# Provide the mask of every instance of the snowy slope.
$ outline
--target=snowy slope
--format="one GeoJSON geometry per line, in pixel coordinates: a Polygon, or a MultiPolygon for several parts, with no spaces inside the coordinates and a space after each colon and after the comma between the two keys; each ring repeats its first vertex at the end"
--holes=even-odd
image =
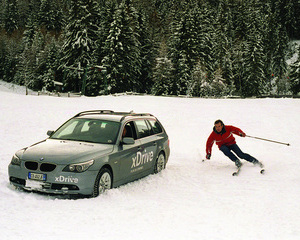
{"type": "Polygon", "coordinates": [[[4,83],[0,81],[0,144],[1,148],[0,159],[0,239],[91,239],[141,239],[145,240],[189,239],[231,239],[270,239],[275,240],[300,239],[300,148],[299,143],[300,99],[196,99],[141,96],[107,96],[92,98],[83,97],[77,98],[63,98],[43,96],[25,96],[20,88],[8,89],[4,83]],[[165,127],[170,137],[171,155],[166,170],[157,175],[152,175],[145,178],[109,191],[98,198],[73,200],[17,191],[9,185],[7,167],[15,151],[45,138],[47,130],[54,129],[78,112],[91,109],[109,109],[120,111],[150,112],[157,116],[165,127]],[[244,167],[238,177],[230,176],[236,167],[214,146],[211,160],[203,163],[200,161],[205,155],[205,142],[212,129],[214,121],[220,118],[227,124],[231,124],[241,128],[247,134],[291,143],[290,147],[253,139],[236,137],[239,146],[262,161],[266,167],[265,175],[259,174],[259,169],[245,162],[244,167]]]}

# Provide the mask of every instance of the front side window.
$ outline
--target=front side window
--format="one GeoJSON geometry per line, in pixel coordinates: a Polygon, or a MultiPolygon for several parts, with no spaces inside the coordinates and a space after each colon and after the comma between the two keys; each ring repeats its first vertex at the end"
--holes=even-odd
{"type": "Polygon", "coordinates": [[[120,126],[120,123],[116,122],[102,120],[94,119],[87,119],[75,118],[68,121],[53,134],[50,138],[53,139],[67,140],[82,141],[95,143],[110,144],[114,144],[116,141],[120,126]]]}
{"type": "Polygon", "coordinates": [[[127,137],[137,139],[136,133],[134,125],[134,124],[131,120],[131,122],[126,123],[123,129],[122,135],[122,139],[123,138],[127,137]]]}

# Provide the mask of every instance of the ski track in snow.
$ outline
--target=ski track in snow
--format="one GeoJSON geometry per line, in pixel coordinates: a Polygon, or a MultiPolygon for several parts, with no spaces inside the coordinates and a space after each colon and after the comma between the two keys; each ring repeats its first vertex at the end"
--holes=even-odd
{"type": "Polygon", "coordinates": [[[14,239],[124,239],[207,239],[231,239],[270,239],[275,240],[300,239],[300,164],[299,129],[297,125],[300,121],[299,99],[219,99],[177,98],[146,96],[114,96],[67,98],[43,96],[25,96],[23,88],[0,81],[0,135],[0,236],[1,240],[14,239]],[[171,155],[166,170],[156,175],[152,175],[109,191],[95,199],[72,199],[18,191],[9,185],[7,168],[12,156],[18,149],[28,146],[45,138],[47,130],[53,130],[80,111],[93,109],[108,109],[119,111],[149,112],[157,116],[164,126],[170,138],[171,155]],[[212,129],[214,120],[221,118],[226,124],[235,125],[250,135],[291,143],[289,147],[282,145],[236,136],[237,143],[243,151],[250,153],[264,163],[266,171],[264,175],[259,173],[260,169],[244,161],[243,169],[236,178],[231,175],[235,168],[234,164],[228,159],[214,146],[211,160],[203,162],[206,140],[212,129]]]}

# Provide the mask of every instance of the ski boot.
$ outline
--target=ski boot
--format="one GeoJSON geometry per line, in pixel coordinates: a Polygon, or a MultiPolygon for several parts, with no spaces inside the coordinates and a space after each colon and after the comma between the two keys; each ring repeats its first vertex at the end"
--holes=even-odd
{"type": "Polygon", "coordinates": [[[236,160],[235,163],[235,164],[237,168],[241,168],[242,164],[240,160],[236,160]]]}
{"type": "Polygon", "coordinates": [[[255,159],[253,162],[254,165],[258,165],[259,167],[263,168],[264,166],[262,163],[255,159]]]}

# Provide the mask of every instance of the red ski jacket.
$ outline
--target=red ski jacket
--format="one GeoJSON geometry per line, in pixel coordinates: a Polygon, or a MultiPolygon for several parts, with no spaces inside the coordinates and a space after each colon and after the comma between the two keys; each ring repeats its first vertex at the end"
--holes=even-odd
{"type": "Polygon", "coordinates": [[[239,135],[241,136],[245,136],[245,133],[240,129],[236,127],[228,125],[224,125],[222,131],[223,132],[218,133],[214,127],[213,132],[212,132],[207,140],[206,147],[206,152],[207,154],[211,154],[212,150],[212,147],[215,141],[218,146],[219,148],[223,145],[229,146],[235,144],[236,144],[235,138],[234,138],[233,134],[239,135]]]}

